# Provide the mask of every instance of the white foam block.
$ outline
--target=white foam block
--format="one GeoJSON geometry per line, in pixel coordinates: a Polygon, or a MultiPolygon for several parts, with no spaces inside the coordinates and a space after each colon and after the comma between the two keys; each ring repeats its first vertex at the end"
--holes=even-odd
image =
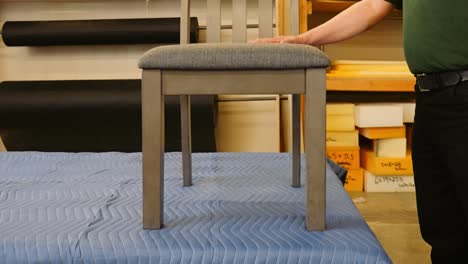
{"type": "Polygon", "coordinates": [[[402,103],[403,109],[403,122],[406,123],[414,123],[415,109],[415,103],[402,103]]]}
{"type": "Polygon", "coordinates": [[[407,139],[405,138],[390,138],[386,139],[378,139],[374,141],[375,147],[376,156],[378,157],[399,158],[404,158],[406,157],[407,147],[407,139]]]}
{"type": "Polygon", "coordinates": [[[414,176],[377,176],[365,170],[364,175],[364,188],[366,192],[415,192],[414,176]]]}
{"type": "Polygon", "coordinates": [[[363,128],[370,127],[396,127],[403,126],[403,108],[402,104],[394,104],[377,103],[373,104],[359,104],[355,106],[355,120],[356,126],[363,128]]]}

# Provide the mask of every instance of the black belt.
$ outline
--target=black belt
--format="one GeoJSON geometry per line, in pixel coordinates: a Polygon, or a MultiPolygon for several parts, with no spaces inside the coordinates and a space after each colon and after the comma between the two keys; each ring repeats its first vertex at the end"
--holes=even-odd
{"type": "Polygon", "coordinates": [[[445,72],[426,74],[415,74],[419,90],[423,92],[428,91],[438,90],[446,87],[456,85],[464,81],[468,81],[468,70],[464,70],[458,71],[445,72]]]}

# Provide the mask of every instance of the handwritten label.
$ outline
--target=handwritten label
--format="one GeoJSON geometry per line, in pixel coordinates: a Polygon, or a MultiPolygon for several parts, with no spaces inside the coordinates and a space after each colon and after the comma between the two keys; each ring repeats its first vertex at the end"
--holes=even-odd
{"type": "Polygon", "coordinates": [[[353,153],[342,153],[330,152],[332,153],[327,153],[327,155],[330,159],[335,160],[346,160],[353,161],[355,158],[353,153]]]}
{"type": "Polygon", "coordinates": [[[412,178],[408,176],[376,176],[374,179],[374,184],[377,185],[381,184],[386,185],[391,184],[395,184],[400,188],[414,188],[415,186],[414,182],[412,182],[412,178]]]}
{"type": "Polygon", "coordinates": [[[413,183],[401,183],[403,184],[399,184],[398,187],[403,188],[415,188],[415,184],[413,183]]]}
{"type": "Polygon", "coordinates": [[[366,173],[365,178],[366,176],[365,190],[371,192],[411,192],[415,190],[414,177],[410,176],[376,176],[370,173],[366,173]]]}
{"type": "Polygon", "coordinates": [[[396,162],[391,161],[388,161],[384,162],[380,162],[380,166],[383,168],[390,168],[396,171],[403,171],[408,169],[405,167],[403,167],[402,163],[399,161],[394,161],[396,162]]]}
{"type": "Polygon", "coordinates": [[[403,183],[404,181],[403,176],[381,176],[379,177],[375,177],[374,182],[376,184],[381,184],[381,183],[385,184],[392,183],[403,183]]]}
{"type": "Polygon", "coordinates": [[[331,150],[331,149],[326,152],[327,157],[337,163],[346,168],[359,168],[360,164],[359,151],[359,149],[355,150],[331,150]]]}
{"type": "Polygon", "coordinates": [[[364,177],[364,171],[361,169],[349,169],[345,184],[345,189],[349,191],[363,191],[364,177]]]}
{"type": "Polygon", "coordinates": [[[357,181],[359,179],[355,179],[357,178],[347,176],[347,178],[345,180],[345,184],[352,184],[352,183],[357,181]]]}

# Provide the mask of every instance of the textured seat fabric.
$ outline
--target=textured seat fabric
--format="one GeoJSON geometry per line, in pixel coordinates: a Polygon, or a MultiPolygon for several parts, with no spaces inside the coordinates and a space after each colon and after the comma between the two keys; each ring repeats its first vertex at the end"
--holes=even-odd
{"type": "Polygon", "coordinates": [[[277,70],[292,69],[321,68],[328,67],[330,63],[329,58],[317,48],[308,45],[288,44],[192,44],[188,45],[171,45],[154,48],[144,54],[139,62],[139,67],[143,69],[161,69],[184,70],[277,70]]]}

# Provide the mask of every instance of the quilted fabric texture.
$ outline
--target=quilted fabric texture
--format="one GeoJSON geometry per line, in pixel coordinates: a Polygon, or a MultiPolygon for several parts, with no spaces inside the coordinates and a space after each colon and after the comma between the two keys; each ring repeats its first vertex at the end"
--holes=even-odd
{"type": "Polygon", "coordinates": [[[143,69],[203,70],[276,70],[295,69],[318,68],[325,68],[329,66],[330,61],[326,54],[314,47],[308,45],[286,44],[190,44],[188,45],[176,45],[162,46],[151,49],[143,55],[139,62],[139,67],[143,69]]]}
{"type": "Polygon", "coordinates": [[[76,153],[0,152],[0,263],[210,263],[334,263],[338,264],[355,263],[391,263],[384,250],[362,218],[334,173],[327,167],[327,194],[326,215],[327,227],[325,232],[306,232],[304,225],[304,187],[291,188],[291,155],[280,153],[269,154],[245,153],[194,153],[193,158],[193,172],[194,186],[182,188],[181,153],[166,153],[165,172],[165,227],[161,230],[143,230],[141,211],[141,153],[76,153]]]}

